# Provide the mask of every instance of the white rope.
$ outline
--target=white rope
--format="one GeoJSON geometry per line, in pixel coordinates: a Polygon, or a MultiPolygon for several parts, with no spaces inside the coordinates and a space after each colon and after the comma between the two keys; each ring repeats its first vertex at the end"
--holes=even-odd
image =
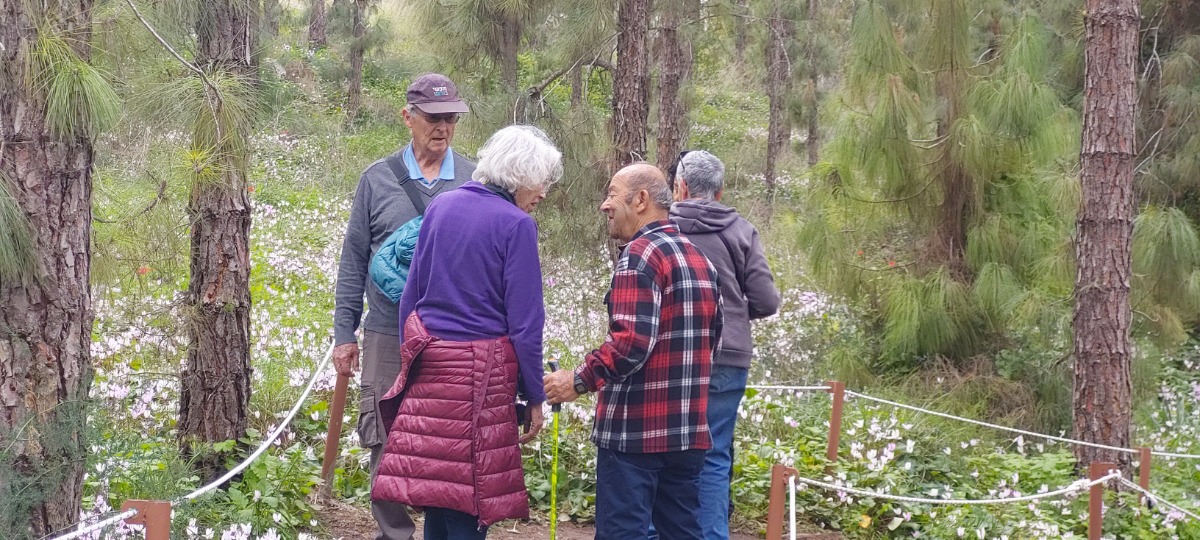
{"type": "Polygon", "coordinates": [[[1157,456],[1169,458],[1186,459],[1200,459],[1200,454],[1190,454],[1174,453],[1158,451],[1151,451],[1152,456],[1157,456]]]}
{"type": "Polygon", "coordinates": [[[1200,521],[1200,516],[1166,500],[1160,498],[1151,492],[1143,488],[1139,485],[1124,478],[1120,478],[1121,483],[1145,495],[1150,501],[1155,502],[1174,509],[1188,516],[1193,520],[1200,521]]]}
{"type": "Polygon", "coordinates": [[[746,389],[767,390],[779,390],[802,391],[827,391],[832,388],[828,386],[789,386],[767,385],[748,385],[746,389]]]}
{"type": "Polygon", "coordinates": [[[796,480],[795,475],[789,475],[789,504],[790,526],[790,540],[797,540],[797,530],[796,507],[795,497],[796,487],[796,480]]]}
{"type": "Polygon", "coordinates": [[[995,429],[1077,445],[1082,445],[1107,450],[1126,453],[1138,453],[1139,451],[1135,449],[1116,447],[1033,432],[961,417],[904,404],[846,390],[847,395],[935,416],[964,422],[995,429]]]}
{"type": "Polygon", "coordinates": [[[854,494],[865,497],[879,498],[903,502],[937,505],[982,505],[1015,503],[1055,497],[1083,490],[1122,476],[1119,472],[1113,472],[1108,475],[1094,481],[1080,480],[1058,490],[1032,495],[1000,499],[933,499],[901,496],[868,491],[819,481],[803,477],[795,476],[796,480],[803,483],[835,491],[854,494]]]}
{"type": "Polygon", "coordinates": [[[194,499],[213,490],[238,474],[246,468],[265,452],[283,432],[293,419],[307,398],[321,373],[331,360],[334,345],[331,345],[324,358],[313,372],[308,384],[295,404],[281,423],[261,444],[247,459],[218,479],[190,493],[172,501],[172,505],[194,499]]]}
{"type": "Polygon", "coordinates": [[[72,540],[80,537],[86,534],[103,528],[118,522],[132,517],[137,514],[137,509],[131,509],[73,532],[53,539],[54,540],[72,540]]]}

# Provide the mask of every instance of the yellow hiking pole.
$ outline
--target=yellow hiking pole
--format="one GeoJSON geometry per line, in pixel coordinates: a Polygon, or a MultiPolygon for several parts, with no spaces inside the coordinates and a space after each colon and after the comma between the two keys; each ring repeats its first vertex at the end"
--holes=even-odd
{"type": "MultiPolygon", "coordinates": [[[[561,404],[552,405],[552,424],[553,436],[552,459],[552,468],[550,480],[551,485],[550,498],[550,540],[556,540],[556,532],[558,519],[557,510],[557,495],[560,435],[559,420],[561,408],[561,404]]],[[[559,367],[557,361],[550,360],[549,365],[551,373],[557,371],[559,367]]]]}

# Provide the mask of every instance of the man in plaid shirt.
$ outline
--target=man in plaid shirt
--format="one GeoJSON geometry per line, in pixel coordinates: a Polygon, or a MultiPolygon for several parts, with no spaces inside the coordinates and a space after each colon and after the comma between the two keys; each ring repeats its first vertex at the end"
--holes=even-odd
{"type": "Polygon", "coordinates": [[[599,392],[592,440],[598,447],[597,462],[596,539],[645,539],[652,522],[663,540],[699,539],[699,478],[710,443],[707,421],[707,396],[712,358],[718,346],[722,325],[717,272],[708,260],[667,218],[673,196],[664,175],[652,165],[640,163],[622,169],[613,177],[600,210],[607,215],[610,237],[627,244],[618,261],[606,301],[609,309],[609,332],[603,345],[586,356],[584,363],[575,370],[549,374],[545,378],[546,397],[551,404],[571,401],[586,392],[599,392]]]}

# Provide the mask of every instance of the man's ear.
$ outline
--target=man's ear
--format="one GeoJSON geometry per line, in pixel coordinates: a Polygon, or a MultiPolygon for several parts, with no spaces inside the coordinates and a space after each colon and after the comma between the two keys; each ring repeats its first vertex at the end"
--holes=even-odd
{"type": "Polygon", "coordinates": [[[715,196],[715,200],[719,202],[722,199],[723,195],[723,189],[722,189],[717,192],[715,196]]]}
{"type": "Polygon", "coordinates": [[[680,179],[677,180],[676,197],[675,197],[677,201],[683,201],[689,199],[689,194],[687,186],[681,177],[680,179]]]}
{"type": "Polygon", "coordinates": [[[639,214],[644,212],[649,207],[650,198],[648,190],[643,189],[638,191],[635,200],[635,211],[639,214]]]}

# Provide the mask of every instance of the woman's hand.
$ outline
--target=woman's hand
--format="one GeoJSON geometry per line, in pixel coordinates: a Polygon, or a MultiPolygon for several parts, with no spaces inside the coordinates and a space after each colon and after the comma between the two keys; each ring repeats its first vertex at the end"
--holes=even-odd
{"type": "Polygon", "coordinates": [[[542,429],[544,422],[544,416],[542,403],[535,405],[530,405],[525,408],[525,418],[519,419],[524,430],[524,434],[520,435],[519,440],[520,444],[525,444],[533,440],[542,429]]]}

